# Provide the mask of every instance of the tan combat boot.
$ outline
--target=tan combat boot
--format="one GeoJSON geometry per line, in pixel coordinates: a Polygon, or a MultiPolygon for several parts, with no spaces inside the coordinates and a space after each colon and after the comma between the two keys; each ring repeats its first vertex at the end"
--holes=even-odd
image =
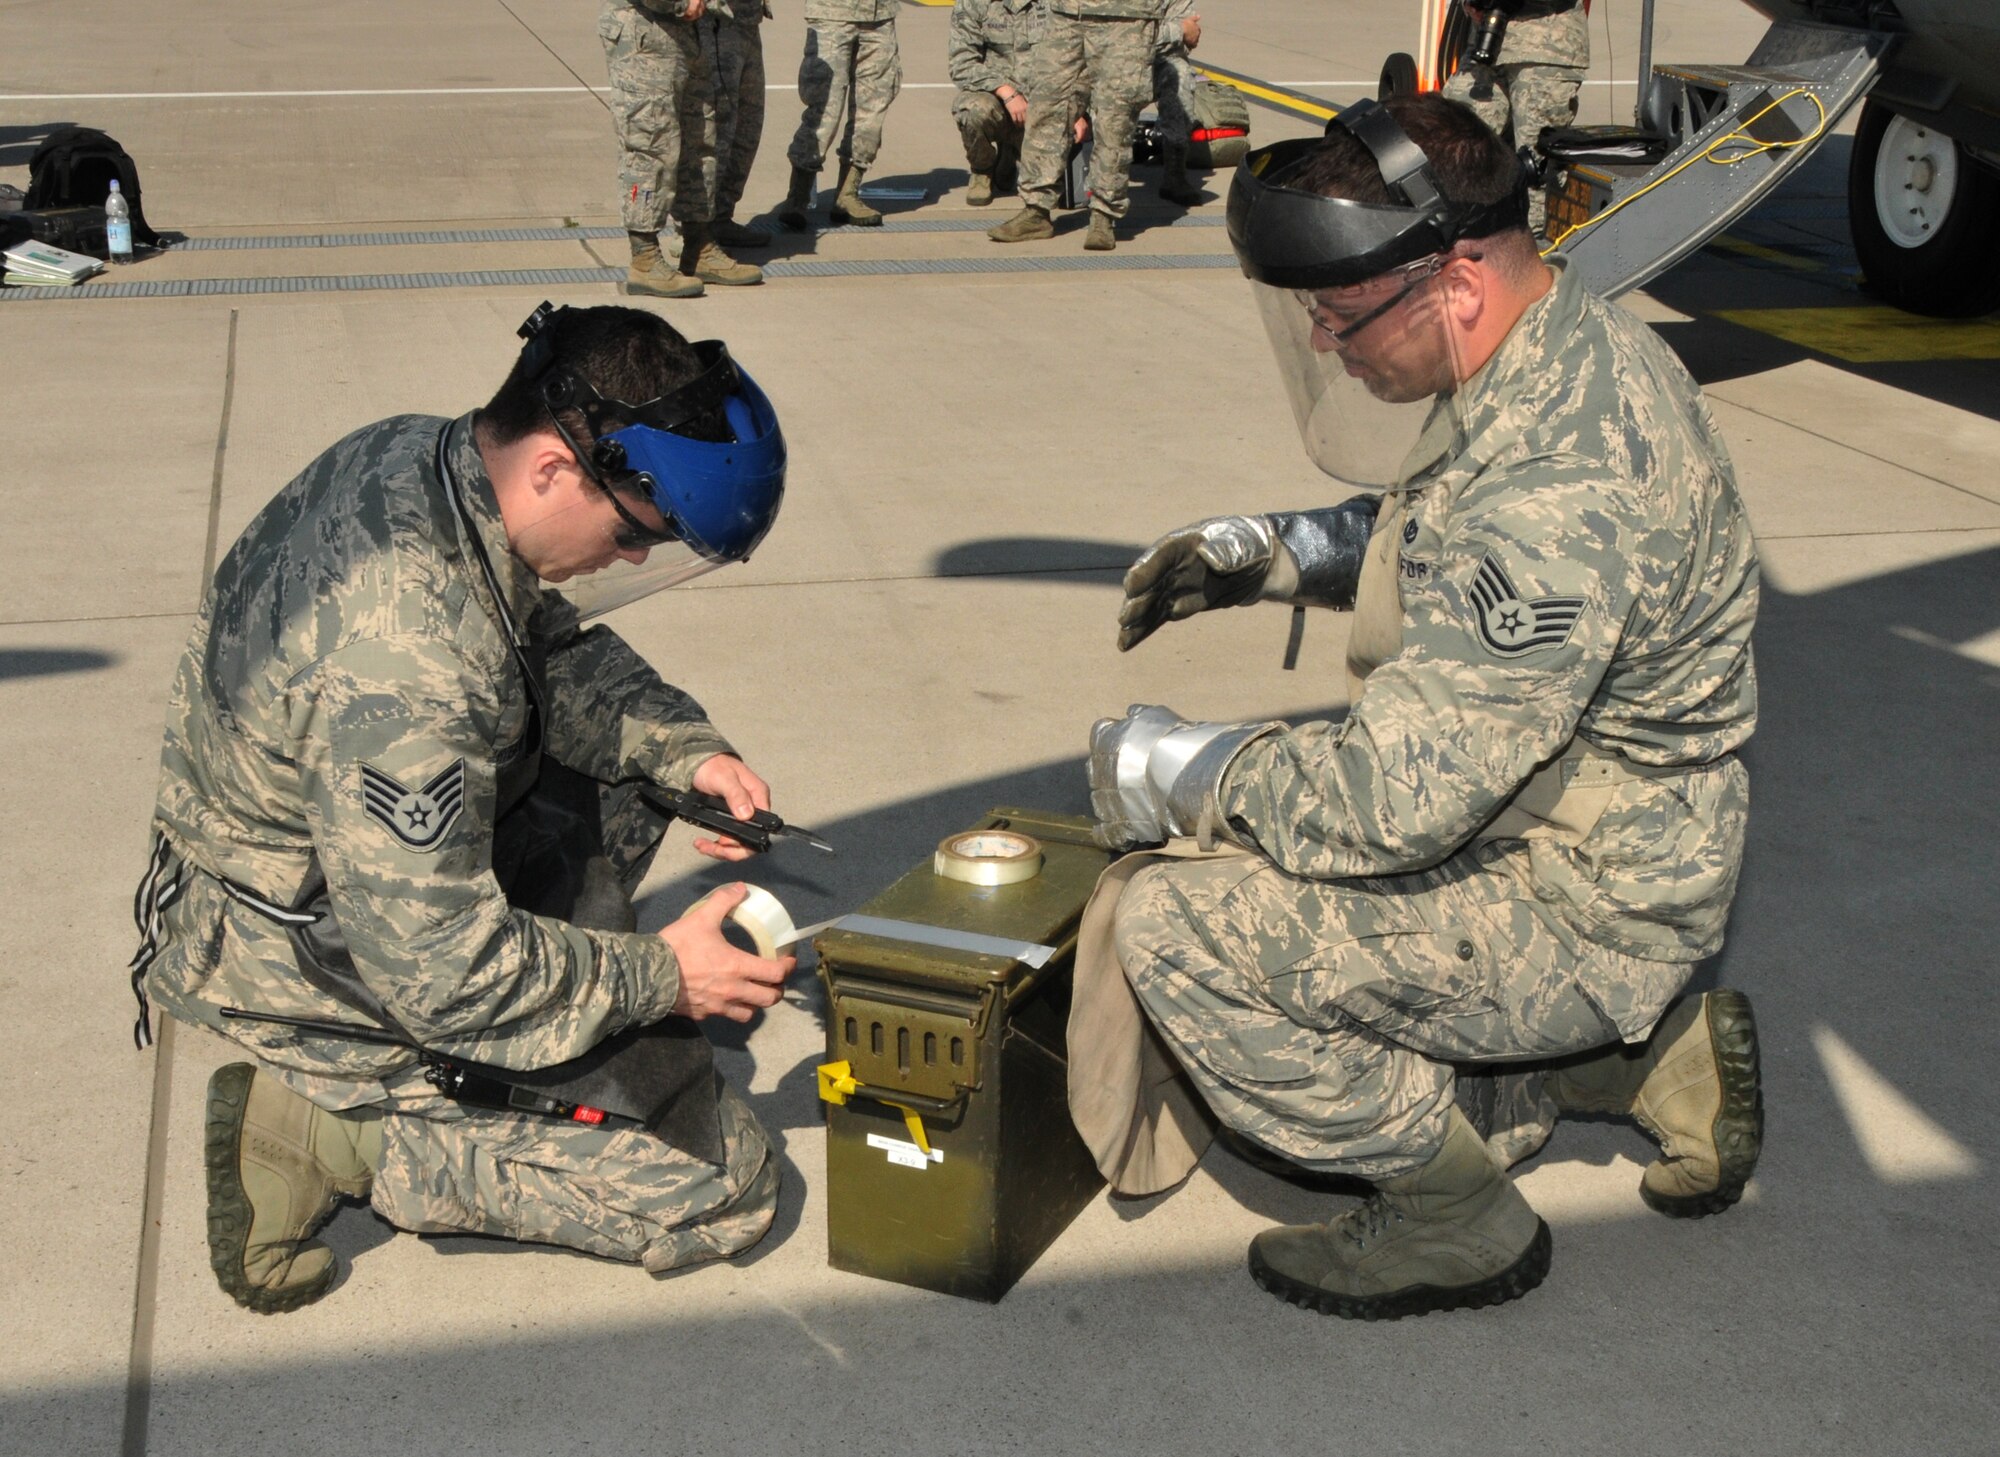
{"type": "Polygon", "coordinates": [[[812,232],[811,209],[815,200],[816,186],[816,173],[793,166],[787,196],[777,211],[776,216],[781,226],[792,232],[812,232]]]}
{"type": "Polygon", "coordinates": [[[1207,195],[1186,175],[1186,152],[1184,148],[1169,148],[1165,151],[1163,176],[1158,191],[1160,196],[1166,200],[1181,205],[1191,207],[1201,204],[1207,195]]]}
{"type": "Polygon", "coordinates": [[[1116,246],[1114,221],[1107,215],[1093,211],[1090,217],[1088,228],[1083,246],[1089,251],[1112,251],[1116,246]]]}
{"type": "Polygon", "coordinates": [[[740,262],[725,252],[714,240],[708,223],[688,223],[683,226],[683,249],[680,264],[681,272],[709,284],[721,286],[746,286],[762,284],[763,272],[754,265],[740,262]]]}
{"type": "Polygon", "coordinates": [[[705,290],[701,280],[678,272],[669,265],[656,239],[648,235],[630,233],[632,258],[627,277],[621,288],[623,294],[668,298],[688,298],[701,296],[705,290]]]}
{"type": "Polygon", "coordinates": [[[737,222],[732,216],[726,215],[710,223],[710,235],[715,242],[728,249],[762,248],[770,246],[774,240],[772,234],[737,222]]]}
{"type": "Polygon", "coordinates": [[[833,224],[873,227],[882,225],[883,215],[860,198],[859,189],[865,173],[863,169],[850,163],[843,163],[840,184],[835,200],[830,209],[830,216],[833,224]]]}
{"type": "Polygon", "coordinates": [[[1552,1072],[1546,1086],[1560,1110],[1632,1116],[1660,1144],[1663,1154],[1642,1175],[1641,1196],[1653,1209],[1673,1217],[1698,1217],[1721,1212],[1739,1200],[1760,1155],[1763,1123],[1758,1041],[1749,999],[1741,991],[1719,990],[1683,1000],[1670,1009],[1642,1048],[1615,1048],[1552,1072]]]}
{"type": "Polygon", "coordinates": [[[211,1265],[223,1290],[253,1313],[272,1314],[295,1310],[324,1296],[336,1276],[332,1252],[313,1236],[332,1213],[340,1196],[366,1198],[382,1155],[381,1118],[374,1110],[345,1114],[328,1113],[246,1062],[221,1067],[210,1079],[205,1136],[208,1201],[207,1223],[211,1265]]]}
{"type": "Polygon", "coordinates": [[[1540,1284],[1549,1269],[1552,1245],[1548,1228],[1487,1154],[1484,1143],[1456,1107],[1448,1115],[1447,1137],[1435,1157],[1414,1172],[1381,1182],[1373,1198],[1329,1224],[1277,1228],[1256,1236],[1249,1251],[1250,1272],[1261,1287],[1296,1305],[1346,1319],[1393,1319],[1440,1310],[1487,1306],[1520,1297],[1540,1284]]]}
{"type": "Polygon", "coordinates": [[[1054,228],[1048,211],[1030,204],[1024,206],[1015,216],[989,230],[988,237],[996,242],[1009,243],[1050,238],[1054,236],[1054,228]]]}
{"type": "Polygon", "coordinates": [[[979,207],[989,206],[993,200],[994,192],[993,178],[989,172],[975,172],[970,173],[966,196],[967,205],[979,207]]]}

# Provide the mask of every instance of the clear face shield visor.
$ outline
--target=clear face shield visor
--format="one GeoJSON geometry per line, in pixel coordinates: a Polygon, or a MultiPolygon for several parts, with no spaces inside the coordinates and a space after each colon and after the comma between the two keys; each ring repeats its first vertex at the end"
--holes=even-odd
{"type": "Polygon", "coordinates": [[[1326,474],[1361,489],[1381,489],[1398,485],[1462,444],[1458,383],[1464,378],[1446,307],[1446,255],[1432,255],[1349,287],[1289,288],[1253,282],[1253,292],[1305,450],[1326,474]]]}

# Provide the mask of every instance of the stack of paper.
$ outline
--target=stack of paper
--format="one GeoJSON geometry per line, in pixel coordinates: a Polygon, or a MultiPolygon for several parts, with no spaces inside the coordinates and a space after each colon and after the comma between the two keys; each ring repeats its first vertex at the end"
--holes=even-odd
{"type": "Polygon", "coordinates": [[[4,284],[11,286],[70,286],[104,269],[104,263],[96,258],[61,248],[51,244],[30,240],[4,250],[4,284]]]}

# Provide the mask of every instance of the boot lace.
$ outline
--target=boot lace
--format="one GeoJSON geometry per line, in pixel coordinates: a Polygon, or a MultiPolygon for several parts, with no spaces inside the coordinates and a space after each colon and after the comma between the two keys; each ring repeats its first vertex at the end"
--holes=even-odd
{"type": "Polygon", "coordinates": [[[1365,1249],[1369,1241],[1378,1238],[1393,1226],[1404,1222],[1404,1215],[1377,1195],[1342,1217],[1337,1226],[1337,1233],[1359,1249],[1365,1249]]]}

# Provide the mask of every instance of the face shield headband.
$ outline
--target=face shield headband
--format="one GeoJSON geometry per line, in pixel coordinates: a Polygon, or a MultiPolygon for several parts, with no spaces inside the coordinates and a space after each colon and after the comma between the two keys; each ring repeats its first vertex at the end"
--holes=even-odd
{"type": "Polygon", "coordinates": [[[1363,99],[1331,118],[1326,131],[1345,130],[1369,149],[1383,180],[1400,204],[1363,203],[1302,190],[1288,184],[1320,147],[1319,138],[1285,141],[1251,152],[1238,167],[1228,199],[1227,224],[1232,246],[1247,279],[1285,290],[1313,290],[1352,286],[1449,249],[1460,240],[1526,225],[1528,181],[1525,170],[1506,199],[1490,204],[1456,204],[1444,198],[1425,155],[1379,102],[1363,99]]]}
{"type": "Polygon", "coordinates": [[[521,326],[530,368],[554,426],[588,476],[607,494],[621,519],[615,540],[622,549],[645,549],[680,541],[711,566],[746,560],[769,531],[781,502],[788,457],[774,407],[752,378],[735,364],[721,340],[693,343],[702,371],[676,390],[641,404],[606,399],[570,369],[554,364],[545,329],[557,312],[546,302],[521,326]],[[723,420],[735,439],[711,442],[682,433],[692,422],[723,420]],[[619,495],[626,490],[642,496],[661,515],[664,531],[641,521],[619,495]],[[582,415],[592,443],[585,449],[562,418],[571,409],[582,415]]]}

